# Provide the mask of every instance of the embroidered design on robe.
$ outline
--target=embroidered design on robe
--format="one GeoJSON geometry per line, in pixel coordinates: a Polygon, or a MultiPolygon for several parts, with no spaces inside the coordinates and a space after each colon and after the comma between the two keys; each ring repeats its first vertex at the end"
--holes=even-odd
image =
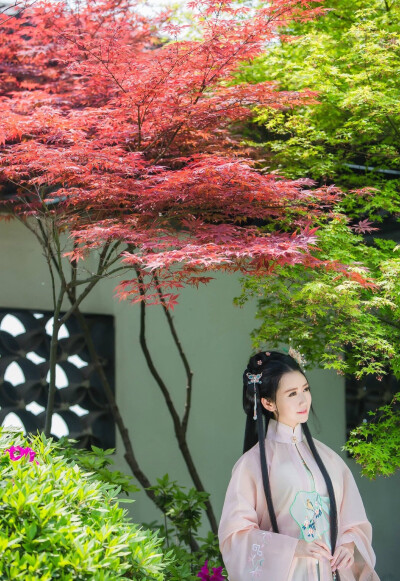
{"type": "MultiPolygon", "coordinates": [[[[330,504],[329,497],[322,497],[315,491],[298,491],[289,510],[291,515],[299,526],[301,534],[299,538],[311,542],[322,537],[329,530],[330,526],[329,516],[330,504]]],[[[331,543],[327,543],[329,547],[331,543]]]]}
{"type": "Polygon", "coordinates": [[[251,576],[256,578],[259,577],[262,571],[263,567],[264,558],[263,549],[266,543],[266,539],[268,538],[269,534],[268,532],[263,532],[261,536],[261,544],[253,543],[252,546],[252,551],[249,560],[251,567],[250,571],[251,576]]]}

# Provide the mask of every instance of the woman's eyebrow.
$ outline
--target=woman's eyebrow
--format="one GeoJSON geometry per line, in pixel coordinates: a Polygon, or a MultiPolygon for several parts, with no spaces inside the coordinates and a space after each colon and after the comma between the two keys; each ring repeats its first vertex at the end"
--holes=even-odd
{"type": "MultiPolygon", "coordinates": [[[[288,393],[289,392],[297,389],[297,387],[292,387],[294,388],[291,388],[285,391],[284,393],[288,393]]],[[[304,387],[308,386],[308,383],[306,383],[302,386],[304,387]]]]}

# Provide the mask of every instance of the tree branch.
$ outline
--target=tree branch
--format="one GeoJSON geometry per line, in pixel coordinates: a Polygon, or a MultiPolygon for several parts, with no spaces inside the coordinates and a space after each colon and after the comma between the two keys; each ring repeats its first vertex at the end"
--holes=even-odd
{"type": "MultiPolygon", "coordinates": [[[[101,272],[103,273],[93,275],[92,277],[85,279],[78,280],[80,279],[78,279],[68,284],[68,287],[71,288],[79,286],[90,283],[94,281],[102,279],[104,276],[104,272],[101,272]]],[[[125,266],[121,266],[107,273],[107,278],[121,271],[126,271],[129,267],[125,266]]],[[[108,265],[102,270],[106,270],[110,265],[108,265]]]]}
{"type": "MultiPolygon", "coordinates": [[[[186,440],[186,435],[168,389],[157,370],[155,366],[148,347],[146,338],[145,303],[144,301],[145,293],[143,289],[143,278],[139,270],[135,269],[139,284],[139,291],[142,298],[140,305],[140,343],[146,362],[151,373],[161,391],[173,421],[174,429],[178,444],[190,475],[198,491],[206,492],[198,473],[186,440]]],[[[206,513],[213,533],[217,535],[218,527],[211,503],[208,499],[205,503],[206,507],[206,513]]]]}
{"type": "Polygon", "coordinates": [[[191,369],[187,358],[182,346],[182,344],[179,338],[170,312],[166,306],[165,302],[159,289],[159,283],[157,275],[154,275],[154,279],[157,285],[157,292],[159,296],[173,339],[176,345],[185,370],[187,379],[185,405],[182,421],[182,429],[184,434],[186,435],[191,404],[193,373],[191,369]]]}
{"type": "MultiPolygon", "coordinates": [[[[124,457],[133,474],[141,485],[147,495],[163,513],[163,508],[154,492],[151,488],[152,484],[140,467],[133,449],[128,430],[121,415],[112,390],[96,351],[85,317],[81,312],[72,285],[68,284],[64,292],[60,291],[59,300],[55,306],[50,359],[50,380],[44,432],[50,437],[52,417],[54,408],[54,400],[56,387],[55,382],[56,376],[55,371],[58,341],[58,331],[65,320],[58,320],[63,298],[66,292],[71,305],[68,317],[74,314],[77,318],[83,332],[91,360],[99,377],[109,404],[111,413],[119,431],[125,450],[124,457]]],[[[56,258],[42,224],[40,223],[43,240],[34,232],[40,242],[47,250],[49,269],[52,261],[61,279],[62,276],[56,258]]],[[[107,249],[103,250],[99,262],[98,270],[108,268],[106,255],[107,249]]],[[[193,551],[197,551],[199,547],[196,541],[192,539],[190,545],[193,551]]],[[[97,278],[93,283],[98,282],[101,278],[97,278]]],[[[108,258],[112,255],[108,253],[108,258]]]]}

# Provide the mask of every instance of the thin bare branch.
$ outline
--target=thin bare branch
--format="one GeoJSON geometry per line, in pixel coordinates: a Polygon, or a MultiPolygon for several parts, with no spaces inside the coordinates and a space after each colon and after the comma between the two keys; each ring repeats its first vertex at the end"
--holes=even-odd
{"type": "MultiPolygon", "coordinates": [[[[146,335],[146,324],[145,311],[146,307],[144,301],[145,293],[143,289],[143,278],[139,270],[136,269],[136,273],[139,284],[140,294],[143,299],[140,304],[140,343],[147,365],[163,396],[173,422],[174,430],[177,441],[190,475],[198,491],[205,491],[205,489],[199,475],[187,443],[186,435],[168,389],[166,385],[157,370],[147,344],[146,335]]],[[[205,502],[206,508],[206,512],[212,531],[217,534],[218,527],[212,506],[209,500],[205,502]]]]}
{"type": "Polygon", "coordinates": [[[192,392],[193,372],[190,367],[187,357],[184,351],[176,330],[173,319],[169,310],[166,305],[159,288],[159,281],[157,275],[154,275],[154,279],[157,285],[157,290],[162,307],[168,323],[169,328],[175,344],[177,348],[184,367],[187,379],[186,388],[186,394],[184,412],[182,420],[182,429],[184,434],[186,435],[191,405],[192,392]]]}

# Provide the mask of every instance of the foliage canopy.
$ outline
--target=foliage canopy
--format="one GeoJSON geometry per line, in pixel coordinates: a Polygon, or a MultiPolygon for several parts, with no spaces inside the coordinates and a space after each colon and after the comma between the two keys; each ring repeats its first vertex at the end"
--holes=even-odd
{"type": "MultiPolygon", "coordinates": [[[[397,72],[400,64],[400,8],[398,3],[378,0],[357,1],[341,0],[329,0],[323,4],[325,15],[307,23],[293,23],[282,31],[285,41],[269,48],[265,55],[242,67],[240,81],[261,82],[266,78],[275,80],[281,90],[301,90],[305,88],[317,91],[318,104],[284,111],[261,108],[255,121],[266,130],[259,135],[260,142],[273,154],[269,160],[272,168],[278,168],[287,177],[309,176],[321,183],[332,181],[346,189],[375,186],[378,190],[362,209],[372,219],[380,220],[378,209],[383,208],[390,212],[399,212],[398,196],[400,149],[400,118],[399,103],[400,83],[397,72]],[[370,168],[363,172],[356,171],[359,165],[370,168]]],[[[349,199],[348,210],[353,210],[356,200],[349,199]]]]}
{"type": "MultiPolygon", "coordinates": [[[[399,346],[400,342],[398,277],[400,268],[399,247],[396,241],[380,237],[379,230],[369,220],[380,223],[386,216],[397,222],[399,215],[398,175],[400,144],[399,87],[399,6],[397,2],[329,0],[324,5],[325,15],[306,23],[294,22],[280,29],[281,41],[271,45],[263,56],[243,65],[238,77],[240,81],[259,82],[266,78],[276,80],[282,90],[318,90],[317,103],[282,111],[260,107],[246,143],[259,147],[268,154],[267,165],[287,177],[309,176],[321,184],[335,182],[349,193],[333,207],[337,215],[329,223],[315,222],[321,226],[316,233],[319,258],[340,261],[368,271],[376,286],[362,287],[355,281],[341,281],[333,272],[310,270],[300,265],[280,267],[278,278],[250,277],[243,281],[243,292],[236,302],[242,305],[250,296],[258,298],[260,326],[253,333],[254,347],[289,342],[303,353],[309,364],[362,378],[370,374],[380,379],[388,373],[400,378],[399,346]],[[379,233],[367,239],[360,236],[365,231],[379,233]]],[[[354,430],[345,448],[353,453],[369,477],[392,474],[400,465],[398,455],[393,452],[399,444],[399,420],[398,405],[395,398],[381,409],[386,420],[376,418],[354,430]]]]}
{"type": "Polygon", "coordinates": [[[91,250],[107,246],[105,260],[116,244],[124,244],[117,257],[142,275],[119,283],[119,297],[136,301],[159,302],[159,290],[168,308],[175,306],[177,295],[173,294],[184,284],[197,284],[211,280],[203,274],[208,270],[239,271],[244,273],[271,274],[277,264],[303,263],[310,267],[333,268],[349,279],[362,279],[344,265],[324,263],[308,251],[315,241],[311,224],[339,199],[340,193],[334,186],[311,189],[309,180],[288,180],[256,170],[250,154],[228,128],[251,117],[256,106],[285,109],[314,100],[313,91],[279,91],[272,81],[231,84],[239,63],[257,57],[274,37],[278,28],[292,21],[306,21],[322,11],[320,7],[304,0],[275,0],[253,10],[232,1],[197,0],[193,3],[195,23],[202,36],[197,40],[177,40],[178,26],[164,15],[152,23],[138,13],[134,2],[107,0],[76,5],[63,2],[34,4],[13,20],[3,15],[4,25],[0,24],[1,100],[0,133],[3,198],[10,210],[21,218],[36,217],[40,228],[71,233],[73,244],[66,253],[75,264],[91,250]],[[272,225],[267,234],[255,226],[260,218],[272,225]]]}

